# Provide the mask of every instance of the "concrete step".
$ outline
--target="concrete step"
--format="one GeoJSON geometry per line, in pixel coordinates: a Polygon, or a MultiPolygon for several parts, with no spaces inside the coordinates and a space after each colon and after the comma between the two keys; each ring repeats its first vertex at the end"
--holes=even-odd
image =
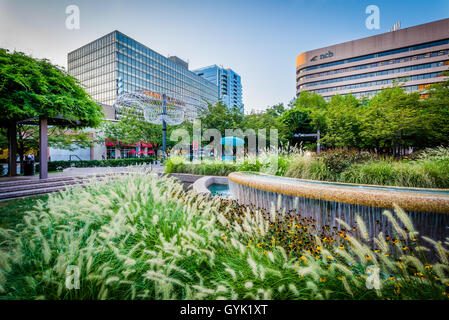
{"type": "Polygon", "coordinates": [[[49,188],[75,184],[80,183],[76,180],[72,179],[72,180],[57,181],[53,182],[49,182],[45,181],[40,184],[20,185],[10,186],[6,187],[0,186],[0,194],[18,191],[23,191],[36,189],[49,188]]]}
{"type": "Polygon", "coordinates": [[[37,188],[26,190],[16,191],[5,193],[1,193],[0,196],[0,200],[7,200],[21,197],[25,197],[29,196],[38,195],[64,190],[71,187],[82,185],[83,184],[74,184],[70,185],[61,186],[53,187],[49,187],[37,188]]]}
{"type": "Polygon", "coordinates": [[[74,176],[66,176],[53,178],[41,179],[33,178],[20,180],[10,181],[0,182],[0,188],[7,187],[26,185],[32,185],[45,183],[58,182],[67,181],[71,181],[74,179],[88,178],[97,177],[102,177],[106,175],[104,174],[100,174],[98,175],[74,176]]]}

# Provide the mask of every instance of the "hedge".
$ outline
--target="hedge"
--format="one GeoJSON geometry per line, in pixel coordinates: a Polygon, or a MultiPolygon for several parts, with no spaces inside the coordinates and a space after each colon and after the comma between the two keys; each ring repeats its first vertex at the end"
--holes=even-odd
{"type": "MultiPolygon", "coordinates": [[[[52,161],[48,162],[48,171],[61,171],[64,169],[71,167],[83,168],[92,167],[123,167],[133,165],[144,164],[149,163],[153,163],[154,159],[144,158],[131,158],[127,159],[117,159],[95,160],[90,160],[68,161],[52,161]]],[[[39,164],[36,164],[35,170],[39,173],[39,164]]]]}

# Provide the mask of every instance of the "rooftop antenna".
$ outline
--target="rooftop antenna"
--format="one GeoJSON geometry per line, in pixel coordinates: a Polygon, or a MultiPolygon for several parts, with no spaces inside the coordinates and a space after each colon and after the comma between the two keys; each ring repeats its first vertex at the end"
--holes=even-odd
{"type": "Polygon", "coordinates": [[[397,31],[401,29],[401,22],[399,21],[395,23],[392,28],[389,29],[388,32],[397,31]]]}

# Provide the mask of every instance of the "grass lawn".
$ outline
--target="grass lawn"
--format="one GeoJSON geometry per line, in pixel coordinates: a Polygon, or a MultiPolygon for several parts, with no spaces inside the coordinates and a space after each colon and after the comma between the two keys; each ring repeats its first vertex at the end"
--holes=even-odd
{"type": "Polygon", "coordinates": [[[14,199],[12,200],[0,201],[0,228],[10,229],[14,229],[17,224],[21,222],[24,213],[31,209],[35,205],[38,200],[45,200],[49,197],[46,193],[45,195],[41,195],[22,198],[14,199]]]}

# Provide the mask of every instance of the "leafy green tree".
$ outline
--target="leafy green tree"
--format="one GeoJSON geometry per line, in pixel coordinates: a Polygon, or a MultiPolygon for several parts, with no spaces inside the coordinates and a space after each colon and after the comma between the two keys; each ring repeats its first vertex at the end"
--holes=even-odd
{"type": "Polygon", "coordinates": [[[84,90],[78,80],[71,76],[67,72],[52,64],[46,59],[38,60],[19,52],[12,53],[0,47],[0,120],[3,125],[14,123],[18,121],[34,117],[46,117],[50,118],[60,116],[73,121],[81,121],[83,127],[95,127],[99,125],[103,116],[101,108],[84,90]]]}
{"type": "Polygon", "coordinates": [[[408,147],[414,145],[414,140],[422,128],[420,118],[420,94],[416,92],[408,93],[402,88],[397,85],[390,88],[386,88],[369,100],[365,110],[360,116],[361,123],[360,130],[361,139],[364,145],[394,154],[397,147],[408,147]]]}
{"type": "MultiPolygon", "coordinates": [[[[50,118],[61,117],[70,121],[69,127],[95,127],[99,125],[103,116],[101,108],[85,91],[77,80],[59,67],[52,64],[46,59],[35,59],[19,52],[10,53],[7,49],[0,48],[0,126],[9,129],[13,138],[17,132],[17,121],[39,117],[50,118]]],[[[14,143],[18,139],[14,138],[14,143]]],[[[62,134],[57,136],[61,138],[62,134]]]]}
{"type": "Polygon", "coordinates": [[[281,120],[288,128],[287,138],[292,145],[298,144],[301,140],[293,136],[294,134],[301,133],[316,133],[318,129],[324,134],[326,127],[326,116],[327,104],[323,97],[315,93],[311,93],[306,91],[301,93],[299,97],[290,103],[290,109],[285,111],[282,115],[281,120]]]}
{"type": "Polygon", "coordinates": [[[252,112],[251,114],[245,115],[242,125],[244,129],[251,129],[255,130],[256,135],[259,130],[264,129],[266,130],[266,138],[267,144],[270,140],[270,129],[278,129],[278,138],[281,145],[288,142],[288,138],[289,131],[285,123],[281,122],[281,115],[286,111],[282,103],[269,107],[269,108],[263,112],[258,113],[252,112]]]}
{"type": "Polygon", "coordinates": [[[327,128],[326,133],[323,137],[323,141],[327,146],[340,147],[354,147],[358,148],[363,146],[360,136],[360,127],[361,125],[359,115],[364,112],[364,107],[357,98],[352,95],[347,95],[343,97],[339,95],[333,95],[327,106],[326,119],[327,128]]]}
{"type": "Polygon", "coordinates": [[[449,144],[449,79],[444,82],[431,86],[427,93],[427,97],[421,101],[422,112],[419,114],[422,122],[422,132],[416,138],[416,146],[423,148],[426,147],[433,147],[441,145],[448,146],[449,144]]]}

